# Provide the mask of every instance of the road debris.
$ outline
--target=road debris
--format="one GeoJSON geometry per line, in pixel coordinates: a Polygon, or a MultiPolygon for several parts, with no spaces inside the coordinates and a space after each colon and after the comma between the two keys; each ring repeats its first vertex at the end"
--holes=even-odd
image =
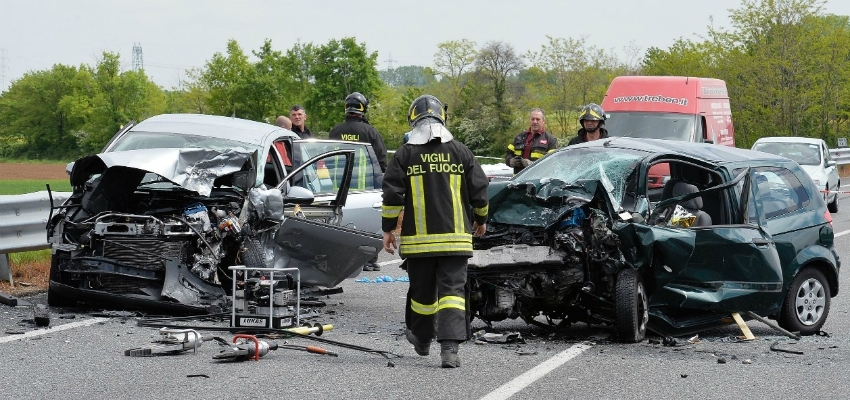
{"type": "Polygon", "coordinates": [[[50,319],[49,312],[47,308],[44,304],[37,304],[33,306],[33,320],[36,326],[42,327],[46,327],[50,325],[50,319]]]}
{"type": "Polygon", "coordinates": [[[802,351],[794,350],[778,348],[777,346],[779,343],[779,341],[775,341],[770,347],[770,350],[776,352],[783,352],[793,354],[803,355],[805,353],[802,351]]]}
{"type": "Polygon", "coordinates": [[[489,333],[483,330],[480,330],[472,334],[476,344],[491,343],[503,344],[508,343],[526,343],[519,332],[509,332],[500,334],[498,333],[489,333]]]}

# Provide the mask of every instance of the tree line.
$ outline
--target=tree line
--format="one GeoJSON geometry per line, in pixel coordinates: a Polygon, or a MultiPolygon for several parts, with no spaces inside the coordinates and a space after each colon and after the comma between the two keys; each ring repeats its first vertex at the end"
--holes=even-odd
{"type": "Polygon", "coordinates": [[[520,55],[510,43],[495,40],[480,44],[464,39],[439,43],[431,65],[378,70],[378,54],[353,38],[333,39],[324,44],[297,43],[285,51],[276,50],[269,39],[248,55],[235,40],[228,41],[225,53],[216,53],[201,67],[189,70],[176,88],[164,89],[152,83],[143,71],[122,71],[120,56],[106,51],[94,66],[55,65],[52,69],[27,73],[0,95],[0,157],[68,159],[99,151],[109,138],[127,122],[163,113],[194,113],[223,115],[270,122],[297,103],[306,107],[309,127],[320,136],[343,119],[344,96],[359,91],[370,99],[368,118],[383,134],[389,149],[398,147],[407,128],[406,115],[413,98],[428,92],[449,105],[447,124],[453,133],[479,155],[501,156],[512,136],[527,128],[529,109],[541,106],[547,113],[547,128],[563,145],[576,133],[578,112],[583,104],[601,102],[610,81],[618,75],[665,75],[713,77],[726,80],[736,129],[736,146],[747,147],[762,136],[799,136],[823,138],[834,147],[837,138],[850,136],[850,17],[826,14],[821,0],[743,0],[740,8],[730,10],[731,27],[722,29],[711,26],[697,40],[679,38],[668,49],[650,48],[644,51],[631,44],[616,52],[590,45],[585,38],[550,38],[536,50],[520,55]]]}

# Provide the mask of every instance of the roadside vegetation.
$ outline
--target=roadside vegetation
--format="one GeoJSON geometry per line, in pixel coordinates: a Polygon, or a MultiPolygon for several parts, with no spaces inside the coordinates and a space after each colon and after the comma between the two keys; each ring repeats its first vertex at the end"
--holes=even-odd
{"type": "Polygon", "coordinates": [[[503,156],[507,141],[527,126],[528,110],[542,106],[548,113],[547,128],[564,144],[576,133],[579,107],[590,102],[600,103],[609,83],[617,75],[666,75],[715,77],[727,81],[736,127],[736,146],[747,147],[762,136],[794,136],[819,137],[836,147],[838,137],[850,137],[850,16],[824,14],[822,0],[742,0],[740,8],[728,10],[732,26],[714,26],[711,19],[696,39],[678,38],[670,48],[641,48],[625,41],[620,49],[601,49],[588,43],[588,38],[550,37],[535,51],[519,54],[510,42],[496,41],[478,43],[461,38],[440,43],[434,51],[432,65],[410,65],[378,70],[379,54],[353,38],[334,39],[322,44],[299,42],[286,50],[276,49],[269,39],[247,53],[239,42],[228,41],[225,52],[212,54],[204,66],[186,71],[187,78],[177,87],[162,88],[152,83],[143,70],[123,70],[119,54],[105,51],[94,65],[56,65],[49,70],[33,71],[15,81],[0,97],[0,157],[68,159],[99,151],[112,135],[131,120],[139,121],[156,114],[180,112],[223,115],[270,122],[297,103],[306,106],[309,126],[320,137],[343,118],[343,98],[355,90],[370,98],[369,119],[382,133],[389,149],[398,148],[407,129],[406,114],[410,102],[421,93],[433,94],[449,105],[448,128],[479,156],[503,156]]]}
{"type": "Polygon", "coordinates": [[[56,191],[63,191],[68,192],[72,190],[68,179],[58,179],[56,180],[0,180],[0,195],[11,195],[37,192],[46,190],[46,184],[50,185],[51,190],[56,191]]]}

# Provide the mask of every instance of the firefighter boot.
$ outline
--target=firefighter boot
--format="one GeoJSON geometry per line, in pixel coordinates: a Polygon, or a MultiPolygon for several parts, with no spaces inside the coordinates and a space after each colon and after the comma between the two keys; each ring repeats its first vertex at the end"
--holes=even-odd
{"type": "Polygon", "coordinates": [[[460,361],[458,355],[459,345],[458,341],[449,340],[445,340],[440,342],[441,348],[441,368],[456,368],[460,366],[460,361]]]}
{"type": "Polygon", "coordinates": [[[407,339],[414,347],[416,353],[421,356],[426,356],[430,354],[430,349],[431,341],[421,341],[415,336],[411,330],[407,329],[406,328],[405,333],[407,339]]]}

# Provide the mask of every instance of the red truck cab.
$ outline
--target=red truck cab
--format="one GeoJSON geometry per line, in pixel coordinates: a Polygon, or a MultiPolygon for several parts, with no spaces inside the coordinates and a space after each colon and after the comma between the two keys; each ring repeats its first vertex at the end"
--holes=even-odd
{"type": "MultiPolygon", "coordinates": [[[[725,82],[719,79],[694,77],[662,76],[621,76],[615,78],[610,85],[601,105],[608,116],[604,124],[610,136],[620,136],[650,138],[694,142],[703,142],[734,147],[734,130],[728,93],[725,82]]],[[[665,177],[669,176],[669,167],[660,163],[650,170],[650,188],[657,188],[663,185],[665,177]]]]}

